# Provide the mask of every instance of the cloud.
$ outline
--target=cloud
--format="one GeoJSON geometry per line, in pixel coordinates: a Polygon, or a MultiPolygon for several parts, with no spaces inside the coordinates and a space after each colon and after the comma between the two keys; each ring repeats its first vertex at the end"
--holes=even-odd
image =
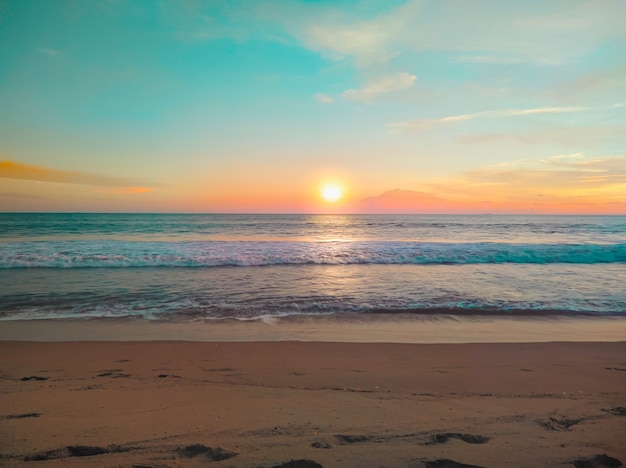
{"type": "Polygon", "coordinates": [[[454,207],[454,202],[447,200],[428,192],[403,189],[396,189],[387,191],[377,196],[367,198],[360,203],[358,209],[362,211],[374,213],[378,212],[383,213],[436,212],[446,211],[454,207]]]}
{"type": "Polygon", "coordinates": [[[528,8],[522,3],[514,4],[484,0],[473,2],[412,0],[371,18],[365,18],[357,11],[338,11],[328,16],[308,15],[309,22],[286,28],[309,48],[337,60],[353,57],[358,65],[371,66],[403,54],[430,50],[450,52],[474,63],[534,63],[544,65],[560,65],[573,62],[579,57],[594,52],[599,45],[626,37],[626,6],[622,0],[606,0],[600,3],[588,0],[575,0],[568,2],[547,2],[528,8]],[[443,24],[447,33],[441,33],[443,24]]]}
{"type": "Polygon", "coordinates": [[[85,172],[61,170],[9,161],[0,161],[0,178],[29,180],[45,182],[110,187],[123,187],[127,189],[133,187],[145,185],[126,178],[89,173],[85,172]]]}
{"type": "Polygon", "coordinates": [[[358,90],[350,89],[346,90],[342,95],[345,99],[367,102],[382,94],[403,90],[413,87],[416,80],[416,76],[409,73],[404,72],[391,75],[386,75],[378,78],[372,81],[364,87],[358,90]]]}
{"type": "Polygon", "coordinates": [[[393,37],[406,26],[401,20],[391,16],[384,16],[376,19],[345,24],[339,24],[335,21],[319,21],[309,24],[299,32],[294,31],[295,35],[300,38],[308,48],[320,52],[329,58],[336,60],[342,60],[349,56],[354,56],[359,64],[368,65],[386,61],[395,55],[389,48],[389,44],[393,41],[393,37]]]}
{"type": "Polygon", "coordinates": [[[460,135],[455,138],[455,142],[466,144],[481,144],[495,142],[503,140],[510,140],[526,144],[534,145],[539,144],[560,144],[569,147],[575,147],[604,144],[610,141],[622,141],[626,132],[626,124],[622,125],[570,126],[555,126],[533,131],[477,133],[460,135]]]}
{"type": "Polygon", "coordinates": [[[542,160],[529,160],[484,167],[465,172],[451,179],[424,185],[429,190],[452,198],[456,194],[466,199],[476,200],[488,198],[500,206],[514,206],[525,209],[536,209],[542,207],[551,212],[570,211],[583,207],[590,212],[618,212],[620,209],[626,211],[626,155],[615,155],[590,158],[577,153],[569,155],[560,155],[542,160]]]}
{"type": "Polygon", "coordinates": [[[572,155],[568,158],[561,157],[555,158],[549,158],[544,164],[555,166],[569,171],[577,176],[576,182],[599,184],[606,186],[621,185],[625,196],[626,194],[626,155],[594,158],[589,159],[576,155],[572,155]]]}
{"type": "Polygon", "coordinates": [[[394,189],[364,200],[358,207],[363,212],[439,213],[464,212],[493,212],[598,213],[626,213],[626,155],[617,155],[597,157],[587,157],[579,153],[557,155],[541,160],[518,160],[466,171],[449,178],[425,181],[416,185],[416,189],[394,189]]]}
{"type": "MultiPolygon", "coordinates": [[[[568,155],[560,155],[537,161],[523,161],[512,167],[492,166],[469,171],[465,175],[467,180],[484,183],[505,184],[528,187],[545,185],[546,190],[589,188],[589,184],[606,188],[610,185],[626,183],[626,155],[608,156],[593,158],[586,158],[579,153],[568,155]]],[[[626,192],[626,185],[622,188],[626,192]]]]}
{"type": "Polygon", "coordinates": [[[315,100],[320,103],[325,104],[330,104],[334,102],[334,99],[330,96],[325,93],[318,93],[314,95],[315,100]]]}
{"type": "Polygon", "coordinates": [[[622,0],[581,0],[537,2],[530,9],[525,2],[496,2],[489,0],[462,2],[455,0],[409,0],[399,4],[391,2],[288,2],[277,0],[268,0],[263,2],[252,2],[244,8],[237,2],[159,2],[159,9],[162,20],[177,38],[184,41],[208,41],[227,39],[242,42],[253,39],[285,43],[297,43],[329,59],[337,61],[351,60],[360,68],[369,69],[383,66],[392,60],[430,51],[447,53],[454,61],[488,65],[527,63],[552,66],[572,63],[595,52],[605,44],[618,44],[626,38],[626,3],[622,0]]]}
{"type": "Polygon", "coordinates": [[[584,158],[584,153],[579,152],[579,153],[568,154],[556,155],[551,156],[546,159],[542,160],[539,161],[542,163],[549,163],[561,161],[566,160],[576,160],[584,158]]]}
{"type": "Polygon", "coordinates": [[[531,63],[545,65],[559,65],[571,63],[604,45],[624,39],[626,35],[626,6],[622,0],[582,0],[537,2],[530,8],[523,2],[496,2],[489,0],[462,2],[455,0],[410,0],[398,5],[393,2],[294,2],[272,0],[261,2],[158,2],[160,16],[175,36],[184,41],[211,41],[225,38],[241,42],[251,39],[260,39],[278,42],[296,42],[332,60],[353,60],[360,67],[378,66],[403,55],[428,51],[445,52],[461,61],[487,65],[500,64],[531,63]]]}
{"type": "Polygon", "coordinates": [[[539,107],[541,108],[517,109],[491,110],[468,114],[455,115],[432,119],[421,119],[408,121],[395,122],[387,125],[393,129],[424,130],[447,124],[477,119],[511,117],[542,114],[558,114],[583,112],[591,109],[587,107],[539,107]]]}

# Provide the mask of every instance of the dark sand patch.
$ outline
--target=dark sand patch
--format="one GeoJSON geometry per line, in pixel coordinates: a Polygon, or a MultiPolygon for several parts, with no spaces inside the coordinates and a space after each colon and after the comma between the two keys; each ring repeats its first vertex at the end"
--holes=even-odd
{"type": "Polygon", "coordinates": [[[23,419],[24,418],[34,418],[39,417],[42,415],[40,413],[32,412],[31,413],[13,414],[8,415],[4,416],[0,416],[0,420],[23,419]]]}
{"type": "Polygon", "coordinates": [[[99,389],[104,389],[104,386],[99,384],[89,384],[91,385],[82,386],[78,388],[74,389],[71,389],[71,391],[87,391],[99,389]]]}
{"type": "Polygon", "coordinates": [[[23,461],[42,461],[74,457],[86,457],[112,453],[119,453],[125,451],[120,447],[115,445],[111,445],[107,447],[75,445],[72,445],[57,449],[43,452],[39,452],[34,454],[25,456],[23,461]]]}
{"type": "Polygon", "coordinates": [[[195,444],[177,448],[175,453],[182,458],[201,458],[207,461],[220,461],[232,458],[238,455],[237,453],[225,450],[220,447],[214,448],[200,444],[195,444]]]}
{"type": "Polygon", "coordinates": [[[485,468],[480,466],[476,465],[467,464],[448,459],[438,459],[433,461],[427,461],[423,464],[425,468],[485,468]]]}
{"type": "Polygon", "coordinates": [[[122,378],[126,378],[131,376],[131,374],[125,373],[124,374],[123,369],[107,369],[103,370],[100,370],[98,375],[96,376],[101,377],[122,378]]]}
{"type": "Polygon", "coordinates": [[[372,439],[372,436],[358,435],[336,435],[334,436],[341,445],[347,445],[357,443],[361,443],[366,442],[372,439]]]}
{"type": "Polygon", "coordinates": [[[168,465],[165,465],[161,464],[155,465],[149,464],[151,465],[141,464],[134,464],[133,463],[132,468],[172,468],[168,465]]]}
{"type": "Polygon", "coordinates": [[[133,468],[171,468],[169,465],[159,464],[156,465],[152,464],[134,464],[130,466],[133,468]]]}
{"type": "Polygon", "coordinates": [[[567,431],[573,426],[578,424],[584,420],[584,418],[574,419],[549,417],[549,418],[539,421],[539,424],[548,430],[555,431],[567,431]]]}
{"type": "Polygon", "coordinates": [[[159,465],[147,464],[135,464],[131,465],[131,468],[172,468],[168,465],[158,464],[159,465]]]}
{"type": "Polygon", "coordinates": [[[20,381],[44,381],[50,379],[47,377],[45,377],[33,375],[34,376],[26,376],[21,378],[20,381]]]}
{"type": "Polygon", "coordinates": [[[618,416],[626,416],[626,407],[624,407],[618,406],[620,407],[616,407],[607,409],[602,410],[610,414],[618,416]]]}
{"type": "Polygon", "coordinates": [[[338,434],[334,436],[339,445],[347,445],[371,442],[378,443],[383,443],[401,440],[415,440],[415,442],[426,446],[444,444],[451,439],[456,439],[469,444],[485,444],[492,438],[484,436],[472,434],[456,433],[448,432],[450,433],[411,433],[401,434],[379,435],[374,434],[366,435],[354,435],[338,434]]]}
{"type": "Polygon", "coordinates": [[[622,463],[618,460],[605,454],[599,454],[591,458],[578,459],[570,462],[575,468],[614,468],[621,467],[622,463]]]}
{"type": "Polygon", "coordinates": [[[360,393],[374,393],[374,390],[359,388],[361,387],[330,387],[330,390],[337,391],[351,392],[360,393]]]}
{"type": "Polygon", "coordinates": [[[307,459],[300,459],[298,460],[293,460],[275,465],[272,466],[272,468],[323,468],[323,465],[311,460],[307,459]]]}
{"type": "Polygon", "coordinates": [[[311,442],[311,447],[321,449],[329,449],[333,446],[331,444],[325,441],[321,440],[322,441],[316,441],[312,443],[311,442]]]}
{"type": "Polygon", "coordinates": [[[434,445],[443,444],[452,439],[456,439],[471,444],[484,444],[490,440],[490,438],[485,436],[469,434],[453,433],[439,433],[437,434],[433,434],[430,441],[425,444],[428,445],[434,445]]]}

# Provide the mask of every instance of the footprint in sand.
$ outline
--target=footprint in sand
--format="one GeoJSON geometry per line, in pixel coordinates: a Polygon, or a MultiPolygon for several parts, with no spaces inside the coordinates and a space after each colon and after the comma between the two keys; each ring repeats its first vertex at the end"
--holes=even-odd
{"type": "Polygon", "coordinates": [[[489,441],[491,438],[483,436],[470,434],[452,433],[440,433],[432,435],[431,441],[427,442],[426,445],[436,445],[445,443],[451,439],[456,439],[471,444],[483,444],[489,441]]]}
{"type": "Polygon", "coordinates": [[[427,468],[485,468],[480,466],[476,465],[467,464],[448,459],[439,459],[437,460],[424,462],[424,467],[427,468]]]}
{"type": "Polygon", "coordinates": [[[577,459],[569,463],[576,468],[617,468],[622,466],[622,463],[618,460],[605,454],[599,454],[592,458],[577,459]]]}

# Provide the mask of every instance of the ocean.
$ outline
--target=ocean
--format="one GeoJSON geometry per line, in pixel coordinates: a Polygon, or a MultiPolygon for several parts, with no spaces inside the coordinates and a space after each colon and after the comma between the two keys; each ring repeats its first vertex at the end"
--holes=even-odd
{"type": "Polygon", "coordinates": [[[167,321],[222,320],[263,320],[296,315],[345,316],[349,314],[502,315],[626,316],[626,216],[380,215],[68,214],[1,213],[0,218],[0,320],[130,317],[167,321]]]}

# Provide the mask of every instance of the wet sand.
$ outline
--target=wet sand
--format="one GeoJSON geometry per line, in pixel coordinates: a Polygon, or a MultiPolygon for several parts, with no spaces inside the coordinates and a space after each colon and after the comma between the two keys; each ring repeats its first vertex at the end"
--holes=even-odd
{"type": "Polygon", "coordinates": [[[492,467],[618,466],[626,460],[626,342],[579,342],[459,344],[426,344],[286,342],[93,341],[55,342],[4,341],[0,343],[0,464],[8,466],[103,466],[132,467],[219,466],[230,467],[317,466],[334,467],[492,467]]]}
{"type": "Polygon", "coordinates": [[[613,342],[626,340],[626,316],[593,317],[558,315],[537,316],[473,315],[440,314],[359,314],[273,317],[262,320],[215,320],[176,322],[143,320],[139,318],[108,318],[0,321],[0,341],[12,340],[25,341],[167,341],[172,340],[228,342],[273,341],[303,341],[381,343],[504,343],[564,341],[573,342],[613,342]]]}

